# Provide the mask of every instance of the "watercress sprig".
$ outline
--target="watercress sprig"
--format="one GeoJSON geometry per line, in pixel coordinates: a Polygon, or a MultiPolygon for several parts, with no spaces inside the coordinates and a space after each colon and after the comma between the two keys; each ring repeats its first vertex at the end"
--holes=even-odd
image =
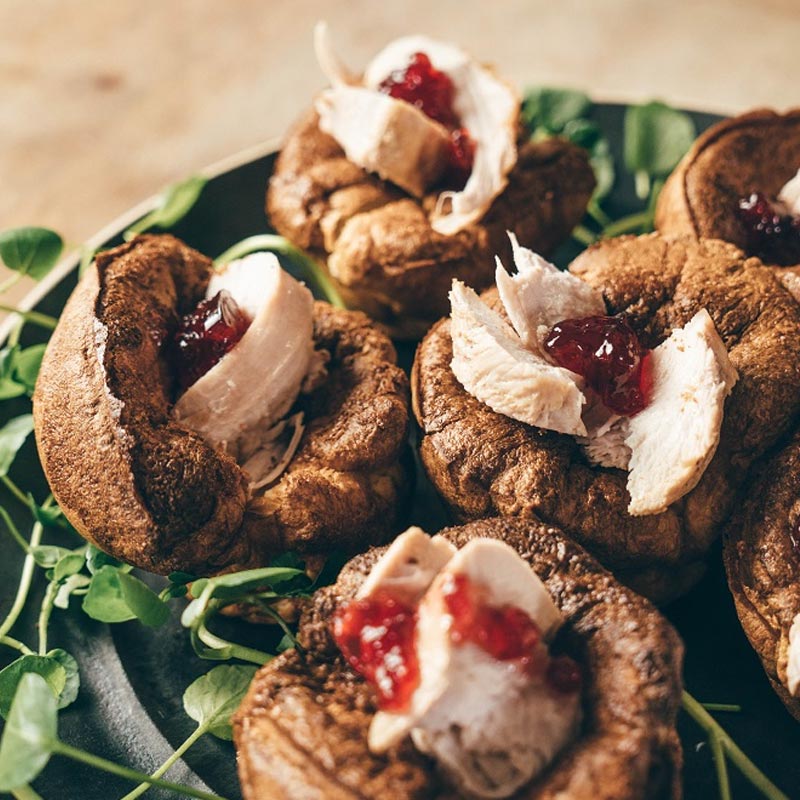
{"type": "Polygon", "coordinates": [[[57,702],[45,678],[35,673],[25,673],[19,682],[8,716],[0,744],[0,791],[13,791],[25,787],[39,775],[53,755],[60,755],[129,780],[165,789],[179,795],[206,800],[225,800],[218,795],[162,780],[107,760],[70,745],[60,740],[57,731],[57,702]]]}
{"type": "Polygon", "coordinates": [[[170,185],[160,194],[156,207],[150,212],[128,228],[123,234],[123,238],[128,241],[137,235],[153,228],[169,229],[183,219],[196,203],[208,181],[207,177],[200,175],[193,175],[186,179],[170,185]]]}
{"type": "Polygon", "coordinates": [[[321,264],[308,254],[281,236],[270,234],[263,234],[249,237],[233,245],[215,259],[213,264],[217,267],[255,252],[266,251],[275,253],[284,257],[298,269],[303,277],[308,280],[323,298],[332,305],[339,308],[347,308],[338,290],[321,264]]]}

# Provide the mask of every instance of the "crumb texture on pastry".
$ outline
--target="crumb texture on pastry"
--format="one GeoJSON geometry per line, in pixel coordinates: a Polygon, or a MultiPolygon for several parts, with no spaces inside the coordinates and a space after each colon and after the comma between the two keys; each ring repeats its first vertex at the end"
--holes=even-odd
{"type": "MultiPolygon", "coordinates": [[[[584,728],[575,741],[542,776],[513,797],[540,800],[568,797],[578,800],[677,799],[680,795],[681,749],[674,725],[680,701],[682,645],[674,630],[647,601],[624,588],[588,554],[557,531],[533,520],[491,519],[444,531],[443,535],[459,547],[480,536],[501,539],[515,548],[540,576],[566,621],[560,636],[564,649],[584,665],[584,728]]],[[[391,797],[400,800],[454,800],[455,794],[436,773],[431,762],[416,751],[408,739],[381,756],[371,753],[367,744],[368,727],[376,710],[371,689],[345,665],[329,634],[329,620],[337,605],[353,597],[383,551],[375,549],[349,562],[336,585],[320,591],[299,625],[303,653],[292,651],[275,659],[259,671],[233,722],[244,798],[342,798],[391,797]]]]}
{"type": "MultiPolygon", "coordinates": [[[[740,377],[727,401],[717,451],[696,487],[663,513],[640,517],[629,516],[625,472],[591,466],[573,437],[528,426],[490,410],[464,390],[450,368],[452,349],[449,319],[437,323],[419,347],[412,374],[413,408],[423,432],[421,455],[426,471],[458,521],[496,514],[537,516],[564,529],[639,590],[660,600],[679,594],[699,575],[702,558],[731,510],[735,495],[752,464],[797,424],[800,414],[800,307],[769,270],[726,243],[673,240],[656,235],[612,239],[587,250],[570,267],[575,274],[602,291],[609,314],[625,313],[645,346],[656,347],[675,328],[684,326],[702,307],[707,309],[740,377]]],[[[497,296],[492,289],[484,296],[497,308],[497,296]]]]}
{"type": "Polygon", "coordinates": [[[515,232],[522,244],[547,253],[563,240],[582,217],[596,182],[584,151],[562,139],[521,143],[517,163],[509,175],[509,184],[481,220],[450,236],[435,232],[429,219],[437,200],[434,192],[417,201],[349,161],[334,139],[320,130],[318,116],[312,112],[304,116],[291,131],[279,157],[268,188],[266,208],[271,223],[279,233],[326,260],[328,269],[350,304],[363,308],[375,318],[401,325],[404,317],[432,320],[447,312],[447,294],[454,276],[479,289],[492,284],[495,254],[511,256],[506,231],[515,232]]]}
{"type": "Polygon", "coordinates": [[[144,236],[100,254],[67,303],[45,354],[34,397],[35,433],[42,465],[56,499],[75,528],[98,547],[131,564],[164,575],[176,569],[205,575],[224,568],[264,565],[266,559],[290,546],[311,554],[337,547],[352,551],[383,540],[393,526],[408,485],[408,471],[403,459],[408,418],[408,386],[390,341],[361,313],[338,310],[320,302],[314,305],[314,346],[329,351],[329,374],[325,384],[304,399],[307,426],[297,454],[286,473],[255,502],[248,497],[247,477],[233,459],[175,420],[171,412],[175,385],[162,345],[174,331],[179,315],[189,312],[203,296],[212,269],[211,261],[174,238],[166,236],[144,236]]]}

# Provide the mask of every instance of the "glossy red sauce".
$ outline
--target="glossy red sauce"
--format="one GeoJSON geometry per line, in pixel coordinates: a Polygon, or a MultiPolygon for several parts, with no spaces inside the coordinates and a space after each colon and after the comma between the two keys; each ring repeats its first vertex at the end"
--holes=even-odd
{"type": "Polygon", "coordinates": [[[648,404],[652,391],[652,368],[650,352],[642,346],[635,332],[624,318],[619,316],[594,316],[561,321],[552,328],[544,343],[545,350],[557,364],[582,376],[589,387],[597,393],[608,408],[618,414],[629,416],[641,411],[648,404]]]}
{"type": "Polygon", "coordinates": [[[580,690],[582,683],[582,673],[579,665],[567,655],[557,655],[550,659],[545,672],[545,679],[550,687],[559,694],[571,694],[580,690]]]}
{"type": "Polygon", "coordinates": [[[509,605],[494,607],[486,604],[483,598],[485,593],[480,587],[475,585],[463,574],[448,574],[442,589],[446,609],[453,619],[450,631],[451,640],[457,644],[469,642],[477,645],[498,661],[519,661],[525,669],[535,671],[542,666],[547,651],[541,646],[541,631],[534,621],[520,608],[509,605]]]}
{"type": "Polygon", "coordinates": [[[185,390],[211,369],[241,340],[251,323],[251,319],[237,304],[227,291],[223,290],[210,299],[201,301],[194,310],[182,318],[173,340],[174,359],[181,389],[185,390]]]}
{"type": "Polygon", "coordinates": [[[449,165],[444,179],[447,184],[462,187],[468,178],[474,161],[475,144],[454,110],[454,86],[449,75],[434,68],[427,54],[420,52],[414,54],[406,67],[392,72],[379,86],[379,91],[414,105],[429,117],[445,126],[450,132],[451,139],[449,165]]]}
{"type": "Polygon", "coordinates": [[[746,229],[748,241],[747,248],[750,253],[759,257],[768,263],[788,266],[800,263],[800,217],[792,215],[783,203],[777,200],[770,200],[764,193],[754,192],[749,197],[740,199],[737,208],[738,217],[746,229]]]}
{"type": "Polygon", "coordinates": [[[406,709],[419,682],[419,667],[416,648],[416,609],[403,604],[385,592],[378,592],[373,597],[351,601],[338,609],[333,618],[332,629],[334,640],[352,668],[366,679],[376,690],[379,708],[390,711],[402,711],[406,709]]]}

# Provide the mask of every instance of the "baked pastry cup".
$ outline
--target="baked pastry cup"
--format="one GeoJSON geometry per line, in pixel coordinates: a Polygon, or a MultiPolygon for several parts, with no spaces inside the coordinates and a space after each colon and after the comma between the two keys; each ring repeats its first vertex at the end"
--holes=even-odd
{"type": "MultiPolygon", "coordinates": [[[[676,798],[680,796],[681,749],[675,726],[681,691],[682,642],[667,621],[645,600],[621,585],[581,548],[557,530],[534,519],[493,518],[446,530],[441,534],[459,548],[478,537],[500,539],[517,551],[544,583],[565,622],[558,634],[559,647],[581,665],[583,674],[583,726],[575,739],[538,778],[513,795],[518,798],[614,798],[618,800],[676,798]]],[[[319,591],[300,622],[299,637],[303,649],[283,654],[259,670],[233,722],[242,792],[246,800],[312,797],[349,798],[373,796],[420,800],[460,796],[442,780],[432,761],[415,750],[408,737],[382,756],[371,753],[366,739],[376,709],[375,692],[349,667],[337,649],[330,632],[331,617],[339,606],[352,598],[383,551],[374,549],[348,563],[335,585],[319,591]]]]}
{"type": "Polygon", "coordinates": [[[495,254],[510,253],[506,231],[514,232],[522,244],[547,253],[554,249],[582,218],[596,182],[585,151],[562,139],[533,142],[521,127],[518,132],[516,163],[507,175],[507,184],[482,216],[451,235],[437,232],[430,222],[442,190],[437,188],[415,197],[350,161],[336,139],[320,129],[320,116],[314,111],[305,114],[290,132],[279,155],[267,191],[266,208],[270,223],[278,232],[322,260],[348,306],[362,309],[400,338],[417,338],[447,310],[447,293],[455,276],[479,289],[492,285],[495,254]]]}
{"type": "Polygon", "coordinates": [[[166,344],[179,321],[203,297],[213,271],[212,262],[172,236],[142,236],[111,250],[101,252],[70,298],[45,353],[33,401],[36,440],[43,468],[53,493],[67,518],[88,541],[123,561],[162,575],[177,570],[200,575],[267,564],[270,558],[286,550],[322,557],[334,548],[354,552],[384,540],[396,525],[399,507],[410,485],[404,456],[408,423],[408,386],[391,343],[362,313],[339,310],[323,302],[313,303],[313,349],[328,360],[325,380],[293,406],[305,414],[305,427],[297,449],[281,476],[256,492],[249,487],[249,477],[235,459],[174,417],[174,378],[166,344]]]}
{"type": "MultiPolygon", "coordinates": [[[[800,169],[800,109],[793,109],[783,114],[766,109],[758,109],[713,125],[698,138],[668,179],[658,199],[655,218],[657,229],[664,233],[725,240],[754,255],[760,255],[766,263],[784,267],[800,265],[800,250],[781,259],[777,253],[760,253],[752,240],[752,234],[739,212],[739,203],[758,191],[773,201],[800,169]]],[[[800,229],[796,235],[800,243],[800,229]]]]}
{"type": "MultiPolygon", "coordinates": [[[[684,593],[703,574],[703,558],[733,508],[737,492],[753,463],[794,427],[800,415],[800,308],[771,271],[733,246],[720,241],[674,239],[652,234],[603,241],[581,254],[570,266],[571,272],[602,292],[608,314],[624,314],[645,346],[656,347],[673,329],[683,327],[702,307],[707,309],[740,378],[725,401],[718,448],[695,488],[661,512],[637,517],[627,513],[630,500],[625,471],[592,465],[575,437],[531,426],[494,411],[466,391],[451,370],[453,352],[449,318],[437,323],[419,346],[412,371],[412,405],[422,431],[421,458],[428,475],[457,522],[498,514],[536,517],[562,528],[628,585],[661,603],[684,593]]],[[[494,289],[483,295],[490,305],[498,300],[494,289]]]]}
{"type": "Polygon", "coordinates": [[[800,623],[795,623],[800,615],[800,485],[800,435],[795,434],[784,448],[763,463],[748,486],[743,503],[735,512],[726,529],[723,552],[729,585],[743,629],[761,661],[772,686],[791,714],[800,721],[800,623]]]}

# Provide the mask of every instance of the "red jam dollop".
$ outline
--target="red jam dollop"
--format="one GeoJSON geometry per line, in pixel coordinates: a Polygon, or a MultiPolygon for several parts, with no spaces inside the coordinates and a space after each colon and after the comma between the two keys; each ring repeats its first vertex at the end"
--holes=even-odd
{"type": "Polygon", "coordinates": [[[333,617],[332,630],[334,640],[351,667],[365,678],[377,691],[379,709],[391,711],[402,711],[406,709],[419,682],[419,669],[416,647],[416,609],[404,604],[386,592],[377,592],[374,596],[349,602],[338,609],[333,617]]]}
{"type": "Polygon", "coordinates": [[[450,574],[446,576],[442,590],[446,610],[451,617],[450,638],[456,646],[468,642],[476,645],[498,661],[514,661],[529,675],[542,675],[549,686],[558,693],[569,694],[579,690],[581,685],[581,672],[577,663],[566,655],[559,655],[551,658],[543,641],[541,630],[525,611],[513,605],[491,606],[485,602],[486,591],[463,574],[450,574]]]}
{"type": "Polygon", "coordinates": [[[414,105],[430,118],[442,124],[450,133],[451,142],[448,167],[443,181],[449,185],[463,187],[469,176],[474,160],[475,144],[454,110],[454,86],[449,76],[434,67],[426,53],[416,52],[406,67],[393,71],[378,87],[381,92],[414,105]]]}
{"type": "Polygon", "coordinates": [[[754,192],[749,197],[740,199],[737,208],[738,217],[747,231],[747,248],[750,253],[759,257],[767,263],[785,266],[800,263],[800,216],[792,215],[785,205],[778,200],[771,200],[762,192],[754,192]]]}
{"type": "Polygon", "coordinates": [[[226,290],[222,290],[211,298],[200,302],[194,310],[182,318],[173,339],[173,348],[179,384],[182,390],[186,390],[214,366],[241,340],[252,321],[226,290]]]}
{"type": "Polygon", "coordinates": [[[582,318],[565,320],[556,324],[548,334],[543,348],[558,365],[582,376],[590,388],[598,394],[607,408],[618,414],[628,416],[638,413],[648,404],[652,390],[652,369],[650,352],[643,347],[629,323],[622,316],[593,316],[582,318]]]}

